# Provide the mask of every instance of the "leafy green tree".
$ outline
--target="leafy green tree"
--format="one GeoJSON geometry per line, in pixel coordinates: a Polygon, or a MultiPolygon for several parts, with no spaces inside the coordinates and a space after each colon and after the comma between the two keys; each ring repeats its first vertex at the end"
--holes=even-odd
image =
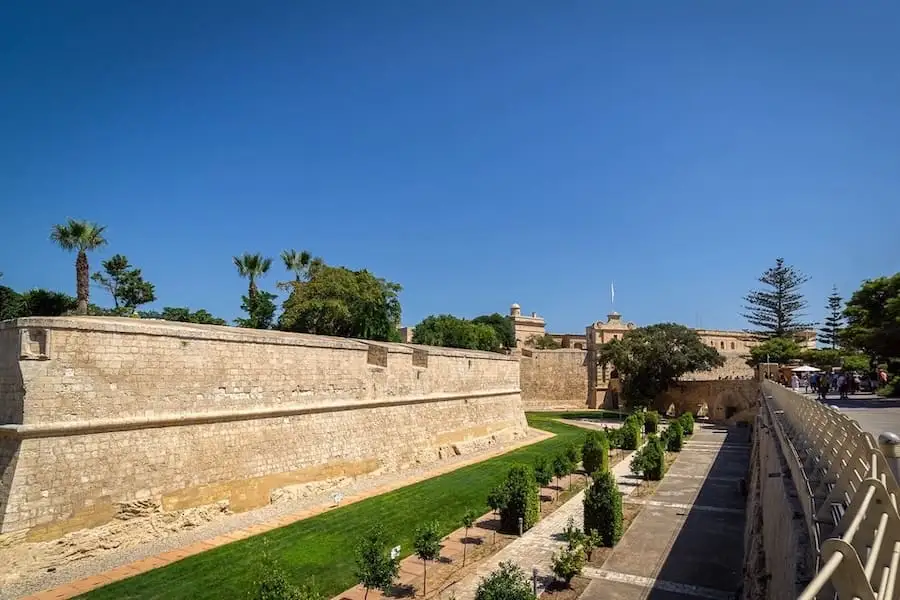
{"type": "Polygon", "coordinates": [[[366,598],[370,589],[377,589],[387,593],[399,571],[399,558],[391,558],[389,551],[389,545],[383,525],[377,524],[364,535],[356,549],[356,567],[355,574],[359,582],[366,590],[364,598],[366,598]]]}
{"type": "Polygon", "coordinates": [[[513,323],[510,317],[502,315],[498,313],[491,313],[493,314],[479,316],[472,320],[473,323],[487,325],[494,329],[500,345],[504,348],[515,348],[515,335],[513,323]]]}
{"type": "Polygon", "coordinates": [[[24,310],[21,316],[61,316],[69,313],[77,308],[78,304],[76,299],[64,293],[41,289],[33,289],[26,292],[21,296],[24,310]]]}
{"type": "Polygon", "coordinates": [[[533,469],[534,471],[536,481],[540,487],[545,487],[549,485],[553,477],[553,468],[545,455],[539,455],[535,460],[533,469]]]}
{"type": "Polygon", "coordinates": [[[888,361],[900,356],[900,272],[891,276],[865,281],[858,290],[854,292],[847,304],[844,313],[847,319],[847,325],[841,336],[841,340],[847,347],[861,351],[871,357],[874,362],[888,361]]]}
{"type": "Polygon", "coordinates": [[[571,443],[566,446],[564,453],[568,462],[571,466],[571,472],[574,472],[581,461],[581,448],[577,444],[571,443]]]}
{"type": "Polygon", "coordinates": [[[613,547],[621,538],[623,527],[623,517],[622,500],[613,474],[608,471],[603,473],[597,473],[593,479],[593,483],[585,493],[584,502],[584,531],[596,530],[599,535],[601,544],[606,547],[613,547]]]}
{"type": "Polygon", "coordinates": [[[572,466],[565,454],[559,454],[553,459],[552,466],[554,475],[557,480],[557,489],[556,498],[559,499],[559,492],[561,488],[560,479],[570,473],[572,469],[572,466]]]}
{"type": "Polygon", "coordinates": [[[572,579],[577,575],[581,574],[585,563],[585,554],[582,546],[578,545],[573,548],[564,548],[558,553],[554,553],[551,558],[551,565],[554,575],[565,583],[566,587],[570,587],[572,579]]]}
{"type": "Polygon", "coordinates": [[[784,364],[803,355],[803,351],[795,339],[788,337],[775,337],[767,340],[755,346],[750,349],[750,358],[746,361],[748,365],[754,367],[762,363],[769,362],[773,363],[784,364]]]}
{"type": "Polygon", "coordinates": [[[537,349],[548,350],[561,349],[561,344],[554,339],[550,334],[546,334],[542,336],[532,336],[528,341],[537,349]]]}
{"type": "Polygon", "coordinates": [[[854,371],[860,373],[866,373],[870,368],[870,359],[866,355],[859,353],[845,353],[841,358],[841,363],[842,369],[846,371],[854,371]]]}
{"type": "Polygon", "coordinates": [[[215,317],[203,308],[193,312],[187,307],[164,307],[161,313],[149,312],[143,312],[139,315],[144,318],[157,318],[175,322],[218,325],[223,326],[228,324],[224,319],[215,317]]]}
{"type": "Polygon", "coordinates": [[[124,255],[117,254],[107,260],[101,262],[104,271],[95,272],[90,278],[111,295],[116,309],[126,308],[129,315],[138,306],[151,302],[156,299],[154,285],[144,280],[140,269],[133,267],[124,255]]]}
{"type": "Polygon", "coordinates": [[[813,324],[802,321],[807,303],[799,289],[810,279],[791,266],[785,264],[783,258],[777,258],[775,266],[766,270],[758,280],[767,287],[761,290],[753,290],[744,298],[746,302],[744,318],[756,328],[747,331],[766,339],[781,337],[789,337],[802,331],[811,328],[813,324]]]}
{"type": "Polygon", "coordinates": [[[621,339],[615,339],[599,347],[598,364],[612,364],[618,371],[622,387],[623,396],[628,399],[631,406],[645,406],[672,385],[680,377],[688,372],[707,371],[724,364],[724,358],[713,348],[704,344],[696,332],[684,326],[672,323],[664,323],[634,329],[625,333],[621,339]]]}
{"type": "Polygon", "coordinates": [[[518,530],[518,519],[523,518],[523,529],[528,530],[537,522],[540,514],[539,501],[539,491],[533,470],[527,465],[514,465],[508,472],[506,479],[494,490],[489,498],[489,503],[494,509],[499,511],[501,528],[506,531],[514,532],[518,530]]]}
{"type": "Polygon", "coordinates": [[[278,327],[285,331],[386,341],[399,339],[398,327],[400,323],[401,309],[398,294],[402,289],[400,285],[375,276],[367,270],[354,271],[341,267],[323,265],[309,271],[309,279],[301,285],[293,281],[291,294],[284,303],[278,327]]]}
{"type": "Polygon", "coordinates": [[[429,522],[417,528],[414,540],[414,549],[418,558],[423,561],[423,597],[427,595],[427,562],[436,560],[440,556],[441,542],[441,537],[439,531],[440,527],[438,522],[429,522]]]}
{"type": "Polygon", "coordinates": [[[499,568],[486,577],[482,579],[477,588],[474,600],[535,600],[530,581],[522,569],[512,562],[501,562],[499,568]]]}
{"type": "Polygon", "coordinates": [[[436,346],[491,351],[498,351],[500,347],[500,342],[493,327],[487,324],[481,323],[477,324],[471,321],[448,314],[444,315],[434,315],[427,317],[415,327],[413,335],[413,343],[436,346]]]}
{"type": "Polygon", "coordinates": [[[24,316],[25,308],[23,296],[11,288],[6,286],[0,286],[0,321],[11,319],[15,319],[24,316]]]}
{"type": "Polygon", "coordinates": [[[584,470],[588,475],[592,475],[598,471],[608,470],[609,466],[609,443],[605,434],[600,431],[588,431],[582,449],[582,461],[584,470]]]}
{"type": "Polygon", "coordinates": [[[469,539],[468,536],[468,530],[474,525],[477,518],[478,518],[478,514],[474,509],[470,508],[464,512],[461,522],[465,530],[464,537],[462,541],[464,549],[463,566],[466,564],[466,552],[469,539]]]}
{"type": "Polygon", "coordinates": [[[273,301],[276,297],[274,294],[264,291],[258,291],[254,296],[242,296],[242,302],[241,309],[247,313],[247,318],[238,318],[235,321],[239,327],[259,329],[272,329],[276,307],[273,301]]]}
{"type": "Polygon", "coordinates": [[[838,347],[843,326],[844,320],[842,309],[843,300],[837,291],[837,287],[833,286],[832,293],[828,296],[826,306],[826,315],[823,328],[820,329],[820,334],[819,339],[824,345],[829,346],[834,350],[838,347]]]}
{"type": "Polygon", "coordinates": [[[57,224],[52,227],[50,238],[64,250],[77,252],[75,266],[76,270],[77,314],[86,315],[88,310],[89,294],[89,279],[90,271],[87,252],[95,250],[107,244],[103,234],[105,227],[91,222],[72,219],[68,219],[65,225],[57,224]]]}
{"type": "MultiPolygon", "coordinates": [[[[805,363],[823,370],[827,370],[833,367],[840,366],[844,352],[841,350],[830,348],[799,350],[799,356],[805,363]]],[[[793,347],[789,352],[782,354],[777,353],[773,356],[779,356],[787,359],[778,362],[786,362],[791,359],[795,358],[793,347]]],[[[763,362],[766,356],[762,356],[763,362]]]]}

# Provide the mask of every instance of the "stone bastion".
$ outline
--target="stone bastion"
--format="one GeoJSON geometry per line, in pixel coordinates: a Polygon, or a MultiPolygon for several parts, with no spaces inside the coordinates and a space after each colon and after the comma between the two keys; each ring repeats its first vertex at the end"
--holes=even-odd
{"type": "Polygon", "coordinates": [[[225,327],[122,318],[60,317],[19,319],[0,323],[0,534],[25,531],[29,540],[51,539],[72,531],[109,522],[132,503],[153,502],[167,512],[227,501],[232,511],[246,510],[268,504],[274,492],[291,485],[400,470],[483,449],[528,434],[522,407],[518,360],[500,354],[225,327]]]}

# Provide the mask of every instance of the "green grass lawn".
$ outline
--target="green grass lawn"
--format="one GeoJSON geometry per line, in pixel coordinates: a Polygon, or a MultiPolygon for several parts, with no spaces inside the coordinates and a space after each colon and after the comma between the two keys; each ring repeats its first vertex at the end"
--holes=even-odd
{"type": "Polygon", "coordinates": [[[281,528],[196,555],[159,569],[89,592],[80,597],[94,599],[218,599],[245,597],[257,572],[258,558],[264,539],[268,540],[271,553],[296,583],[312,583],[329,598],[358,583],[353,576],[355,546],[360,534],[379,520],[401,548],[403,557],[411,553],[413,533],[417,525],[432,520],[440,521],[443,536],[460,527],[461,516],[469,508],[475,508],[481,515],[489,510],[486,499],[490,489],[502,480],[511,465],[519,463],[532,464],[538,455],[553,455],[572,442],[581,443],[584,438],[584,430],[554,421],[560,417],[600,417],[601,412],[528,413],[530,426],[555,433],[555,437],[473,465],[318,515],[281,528]]]}

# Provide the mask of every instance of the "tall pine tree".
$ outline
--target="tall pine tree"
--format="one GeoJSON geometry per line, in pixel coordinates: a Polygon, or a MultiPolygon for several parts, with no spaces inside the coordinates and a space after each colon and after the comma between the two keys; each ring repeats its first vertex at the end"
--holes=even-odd
{"type": "Polygon", "coordinates": [[[836,286],[833,286],[832,292],[828,297],[826,307],[827,312],[825,317],[824,326],[820,331],[820,339],[824,345],[834,349],[838,347],[840,334],[843,329],[844,320],[842,307],[843,301],[837,290],[836,286]]]}
{"type": "Polygon", "coordinates": [[[788,337],[810,328],[813,324],[802,321],[807,303],[799,289],[809,278],[789,265],[784,265],[784,258],[778,258],[774,267],[767,269],[759,279],[768,289],[751,291],[744,299],[747,304],[744,308],[747,312],[742,316],[756,328],[745,330],[765,339],[780,337],[788,337]]]}

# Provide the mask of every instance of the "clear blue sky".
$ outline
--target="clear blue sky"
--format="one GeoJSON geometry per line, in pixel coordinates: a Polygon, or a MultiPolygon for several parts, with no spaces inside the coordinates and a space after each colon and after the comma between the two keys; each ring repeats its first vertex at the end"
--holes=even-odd
{"type": "MultiPolygon", "coordinates": [[[[610,281],[616,281],[616,309],[639,324],[670,320],[712,328],[741,328],[741,297],[778,255],[809,274],[810,317],[819,320],[832,283],[847,295],[865,278],[900,271],[900,2],[753,1],[564,2],[471,0],[438,2],[348,0],[344,2],[156,0],[152,2],[17,0],[0,6],[0,177],[4,223],[0,249],[3,283],[18,289],[35,286],[74,291],[74,259],[48,241],[50,226],[71,216],[106,223],[110,245],[92,258],[92,269],[113,253],[124,253],[158,286],[156,304],[205,308],[228,319],[237,316],[246,283],[238,277],[230,258],[246,249],[276,257],[283,248],[309,249],[334,264],[366,269],[403,284],[404,324],[414,324],[427,314],[505,312],[513,301],[546,317],[551,330],[576,332],[608,313],[610,281]]],[[[285,276],[280,265],[261,284],[270,288],[285,276]]],[[[108,305],[99,289],[92,298],[108,305]]]]}

